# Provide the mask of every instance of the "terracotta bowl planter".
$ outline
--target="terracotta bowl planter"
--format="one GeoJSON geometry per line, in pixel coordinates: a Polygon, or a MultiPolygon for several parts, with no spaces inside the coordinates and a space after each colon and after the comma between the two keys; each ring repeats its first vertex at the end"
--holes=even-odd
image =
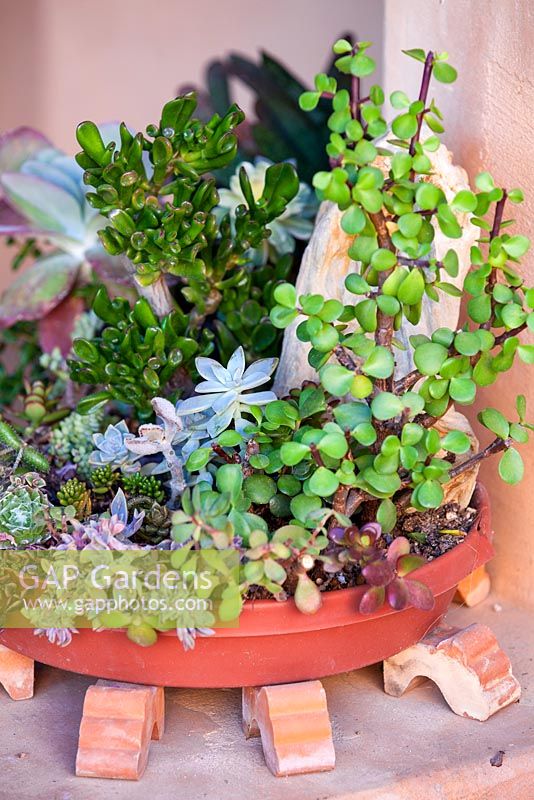
{"type": "Polygon", "coordinates": [[[459,581],[490,559],[493,554],[489,497],[485,488],[478,483],[472,502],[480,514],[465,540],[449,552],[421,567],[413,576],[431,586],[436,601],[433,611],[423,611],[411,608],[396,613],[387,606],[372,615],[361,615],[357,609],[364,589],[360,587],[325,593],[321,610],[313,616],[302,615],[291,601],[282,603],[269,599],[246,604],[237,629],[217,629],[215,636],[197,639],[195,650],[185,653],[173,633],[161,635],[154,646],[146,648],[135,645],[120,631],[94,632],[88,629],[80,630],[68,648],[53,646],[43,637],[36,637],[31,629],[13,629],[0,632],[1,643],[40,662],[66,670],[102,678],[164,686],[187,687],[237,687],[290,682],[320,678],[373,664],[397,653],[420,640],[446,613],[459,581]]]}

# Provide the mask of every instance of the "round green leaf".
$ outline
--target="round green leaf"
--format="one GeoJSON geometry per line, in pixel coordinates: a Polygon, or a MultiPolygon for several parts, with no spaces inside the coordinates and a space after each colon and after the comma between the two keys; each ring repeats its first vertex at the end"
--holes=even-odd
{"type": "Polygon", "coordinates": [[[376,346],[362,366],[362,370],[365,374],[376,378],[383,379],[390,377],[393,373],[395,365],[393,355],[386,347],[380,346],[376,346]]]}
{"type": "Polygon", "coordinates": [[[420,214],[412,213],[407,213],[399,217],[398,221],[398,225],[401,232],[406,238],[412,238],[417,237],[421,229],[424,220],[420,214]]]}
{"type": "Polygon", "coordinates": [[[383,532],[388,533],[395,527],[397,516],[395,504],[388,498],[382,500],[378,508],[376,516],[376,521],[381,525],[383,532]]]}
{"type": "Polygon", "coordinates": [[[530,241],[526,236],[520,235],[510,237],[505,243],[504,241],[502,245],[504,250],[511,256],[515,258],[519,258],[526,253],[530,246],[530,241]]]}
{"type": "Polygon", "coordinates": [[[245,479],[244,484],[244,494],[254,503],[263,505],[268,503],[276,493],[276,484],[273,479],[265,475],[253,475],[245,479]]]}
{"type": "Polygon", "coordinates": [[[330,457],[336,459],[342,458],[348,452],[348,444],[344,435],[340,433],[326,433],[317,445],[320,452],[325,454],[330,457]]]}
{"type": "Polygon", "coordinates": [[[441,447],[452,453],[459,454],[463,454],[469,451],[471,445],[469,437],[464,433],[460,431],[450,431],[441,439],[441,447]]]}
{"type": "Polygon", "coordinates": [[[393,120],[392,127],[393,133],[400,139],[411,139],[415,134],[417,130],[417,118],[414,114],[406,113],[400,115],[393,120]]]}
{"type": "Polygon", "coordinates": [[[397,297],[400,302],[407,305],[414,305],[420,302],[423,296],[425,288],[425,281],[422,273],[420,269],[414,267],[402,282],[399,287],[397,293],[397,297]]]}
{"type": "Polygon", "coordinates": [[[196,471],[202,469],[209,461],[213,453],[212,449],[208,447],[200,448],[191,453],[186,463],[186,468],[190,471],[196,471]]]}
{"type": "Polygon", "coordinates": [[[441,61],[436,61],[438,62],[434,62],[433,73],[434,77],[439,81],[443,83],[451,83],[455,81],[457,77],[457,73],[456,69],[449,64],[441,61]]]}
{"type": "Polygon", "coordinates": [[[327,497],[333,494],[337,489],[339,485],[339,481],[333,472],[324,467],[318,467],[309,480],[309,490],[320,497],[327,497]]]}
{"type": "Polygon", "coordinates": [[[325,389],[335,396],[341,397],[349,392],[355,374],[350,370],[340,365],[328,364],[320,370],[320,374],[321,382],[325,389]]]}
{"type": "Polygon", "coordinates": [[[297,301],[296,289],[292,284],[284,283],[279,285],[274,289],[273,296],[276,302],[286,308],[294,309],[297,301]]]}
{"type": "Polygon", "coordinates": [[[479,421],[488,429],[501,439],[506,439],[509,435],[510,426],[503,414],[496,409],[490,407],[482,410],[478,415],[479,421]]]}
{"type": "Polygon", "coordinates": [[[512,485],[516,484],[522,480],[524,473],[524,466],[522,458],[519,452],[511,446],[503,455],[500,460],[498,468],[499,474],[503,481],[512,485]]]}
{"type": "Polygon", "coordinates": [[[477,199],[474,193],[468,190],[460,190],[455,196],[451,205],[456,210],[466,212],[474,212],[477,207],[477,199]]]}
{"type": "Polygon", "coordinates": [[[373,390],[373,384],[365,375],[358,375],[353,378],[350,387],[350,394],[357,399],[363,399],[369,396],[373,390]]]}
{"type": "Polygon", "coordinates": [[[353,294],[357,295],[361,295],[365,294],[370,291],[371,287],[364,278],[360,275],[356,273],[351,273],[346,277],[345,282],[345,288],[353,294]]]}
{"type": "Polygon", "coordinates": [[[444,496],[442,487],[436,480],[426,480],[417,486],[411,498],[424,508],[437,508],[441,505],[444,496]]]}
{"type": "Polygon", "coordinates": [[[301,94],[299,98],[299,104],[301,109],[305,111],[311,111],[315,109],[318,104],[321,94],[320,92],[308,91],[301,94]]]}
{"type": "Polygon", "coordinates": [[[388,420],[393,418],[402,413],[404,407],[401,399],[392,393],[388,392],[381,392],[371,401],[371,410],[374,417],[380,420],[388,420]]]}
{"type": "Polygon", "coordinates": [[[323,324],[317,334],[311,335],[311,342],[314,348],[320,352],[328,352],[334,349],[339,342],[339,335],[336,329],[329,324],[323,324]]]}
{"type": "Polygon", "coordinates": [[[416,202],[421,209],[426,210],[431,210],[436,208],[442,197],[441,191],[433,185],[428,183],[421,183],[416,190],[416,202]]]}
{"type": "Polygon", "coordinates": [[[397,258],[394,252],[387,249],[380,248],[374,252],[371,258],[371,266],[378,271],[390,270],[397,262],[397,258]]]}
{"type": "Polygon", "coordinates": [[[280,457],[283,463],[287,466],[294,466],[302,461],[310,451],[309,446],[298,442],[285,442],[280,449],[280,457]]]}
{"type": "Polygon", "coordinates": [[[459,332],[454,339],[454,346],[458,353],[467,356],[472,356],[477,354],[480,350],[480,340],[478,336],[475,332],[459,332]]]}
{"type": "Polygon", "coordinates": [[[421,345],[414,350],[414,361],[417,368],[421,374],[430,376],[439,373],[441,367],[447,358],[448,354],[447,348],[440,344],[432,342],[428,342],[421,345]]]}
{"type": "Polygon", "coordinates": [[[471,379],[465,378],[457,378],[455,377],[451,379],[449,387],[449,393],[451,398],[456,401],[463,404],[470,404],[474,401],[476,394],[476,384],[471,379]]]}
{"type": "Polygon", "coordinates": [[[350,235],[356,235],[362,231],[366,224],[366,216],[358,205],[351,205],[344,213],[341,219],[341,227],[344,232],[350,235]]]}

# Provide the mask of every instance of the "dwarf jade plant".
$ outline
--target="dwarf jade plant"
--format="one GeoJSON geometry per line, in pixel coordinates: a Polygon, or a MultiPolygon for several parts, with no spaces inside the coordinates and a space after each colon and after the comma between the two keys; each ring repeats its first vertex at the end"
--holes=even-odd
{"type": "Polygon", "coordinates": [[[495,408],[482,411],[478,418],[496,437],[483,451],[453,465],[454,457],[467,453],[471,443],[464,432],[453,430],[441,437],[433,426],[454,403],[457,407],[473,404],[479,387],[493,385],[500,373],[510,369],[516,357],[528,364],[534,362],[534,345],[522,343],[518,335],[527,328],[534,329],[534,290],[527,288],[516,266],[530,246],[526,236],[507,233],[512,221],[505,218],[506,202],[522,202],[521,190],[497,187],[488,172],[476,177],[476,191],[461,190],[449,203],[442,189],[432,183],[432,152],[438,148],[442,116],[429,94],[431,78],[450,84],[457,76],[446,55],[414,50],[406,53],[424,65],[418,100],[412,101],[402,92],[393,92],[389,100],[398,113],[391,122],[391,136],[384,136],[383,90],[373,85],[367,98],[360,95],[360,78],[371,73],[375,65],[367,53],[368,43],[353,45],[342,39],[335,44],[338,70],[354,75],[352,91],[337,90],[336,79],[318,76],[317,91],[301,96],[301,106],[310,110],[323,95],[331,100],[329,155],[333,169],[316,174],[314,184],[320,197],[336,203],[342,212],[341,227],[353,239],[348,252],[355,264],[344,285],[355,299],[347,305],[312,294],[298,297],[293,285],[286,284],[274,290],[278,305],[271,313],[273,323],[283,328],[298,319],[297,337],[310,344],[309,361],[318,371],[322,385],[332,396],[346,399],[333,410],[335,428],[314,435],[313,441],[298,433],[280,456],[298,463],[315,460],[317,466],[309,486],[321,497],[332,497],[335,508],[351,515],[360,503],[375,497],[380,500],[376,519],[389,531],[394,527],[399,503],[420,509],[437,508],[443,501],[443,484],[487,456],[502,451],[498,472],[507,483],[516,483],[523,476],[523,463],[515,444],[526,442],[531,425],[526,421],[524,397],[517,400],[518,420],[511,421],[495,408]],[[464,282],[468,321],[459,329],[440,328],[430,336],[411,336],[414,370],[401,378],[395,375],[395,357],[400,344],[394,336],[404,320],[417,324],[423,302],[439,302],[441,293],[459,294],[445,277],[458,275],[458,257],[453,245],[462,232],[456,213],[464,212],[481,231],[478,243],[471,250],[472,271],[464,282]],[[432,247],[436,226],[452,243],[442,262],[433,257],[432,247]]]}

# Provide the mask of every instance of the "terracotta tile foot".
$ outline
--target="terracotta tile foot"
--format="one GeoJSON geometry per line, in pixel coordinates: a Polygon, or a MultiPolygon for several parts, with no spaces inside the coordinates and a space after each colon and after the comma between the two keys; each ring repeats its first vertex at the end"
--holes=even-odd
{"type": "Polygon", "coordinates": [[[463,604],[469,607],[476,606],[488,597],[491,589],[491,585],[490,578],[485,566],[481,566],[468,576],[461,581],[458,585],[456,593],[454,598],[455,602],[463,604]]]}
{"type": "Polygon", "coordinates": [[[34,691],[34,661],[26,656],[13,651],[0,644],[0,684],[3,685],[10,698],[14,700],[23,700],[32,698],[34,691]]]}
{"type": "Polygon", "coordinates": [[[305,682],[243,689],[243,726],[246,737],[261,736],[263,749],[267,765],[275,777],[332,770],[335,765],[335,757],[330,720],[327,707],[325,691],[320,681],[305,682]]]}
{"type": "Polygon", "coordinates": [[[89,687],[86,693],[80,730],[76,767],[76,776],[134,780],[138,780],[142,777],[147,763],[151,739],[161,739],[164,727],[164,691],[162,687],[146,686],[99,680],[96,685],[89,687]]]}
{"type": "Polygon", "coordinates": [[[458,715],[481,721],[485,720],[502,708],[518,700],[521,693],[520,684],[513,675],[509,658],[499,645],[493,633],[487,626],[476,623],[463,629],[444,626],[436,628],[419,643],[384,661],[384,688],[386,693],[397,697],[401,696],[414,680],[421,676],[429,678],[437,684],[451,709],[458,715]]]}

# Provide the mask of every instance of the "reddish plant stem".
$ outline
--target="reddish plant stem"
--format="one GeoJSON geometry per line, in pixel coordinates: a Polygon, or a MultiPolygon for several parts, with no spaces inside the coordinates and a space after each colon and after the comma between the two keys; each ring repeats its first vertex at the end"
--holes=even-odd
{"type": "Polygon", "coordinates": [[[315,443],[310,444],[310,450],[313,458],[317,466],[324,466],[324,463],[320,453],[315,443]]]}
{"type": "Polygon", "coordinates": [[[359,367],[357,363],[346,349],[341,345],[337,345],[334,349],[334,354],[341,365],[348,369],[359,373],[359,367]]]}
{"type": "MultiPolygon", "coordinates": [[[[387,348],[391,351],[392,345],[394,318],[384,313],[378,308],[377,319],[377,329],[375,333],[375,338],[376,344],[387,348]]],[[[369,216],[376,230],[379,247],[390,251],[397,255],[391,240],[387,227],[386,219],[382,211],[375,213],[370,213],[369,216]]],[[[390,378],[377,380],[375,386],[380,391],[392,391],[393,387],[393,376],[389,377],[390,378]]],[[[378,273],[378,293],[381,293],[383,284],[392,270],[385,270],[378,273]]]]}
{"type": "Polygon", "coordinates": [[[449,471],[450,478],[453,478],[467,470],[477,463],[497,453],[509,448],[511,444],[511,439],[505,439],[497,438],[481,451],[475,454],[461,463],[453,467],[449,471]]]}
{"type": "MultiPolygon", "coordinates": [[[[503,196],[496,204],[493,223],[489,238],[489,243],[488,247],[491,248],[491,242],[499,235],[507,197],[507,192],[503,189],[503,196]]],[[[493,266],[491,272],[488,278],[488,288],[490,292],[491,312],[490,319],[481,326],[484,330],[490,330],[495,318],[495,302],[492,294],[492,290],[497,280],[497,271],[493,266]]]]}
{"type": "Polygon", "coordinates": [[[362,101],[360,98],[360,78],[353,75],[351,81],[351,111],[352,117],[361,123],[361,113],[360,106],[362,101]]]}
{"type": "Polygon", "coordinates": [[[232,456],[225,452],[225,451],[220,445],[216,443],[212,443],[211,447],[215,453],[227,463],[240,463],[240,458],[237,453],[232,456]]]}
{"type": "Polygon", "coordinates": [[[417,116],[417,130],[410,142],[409,149],[409,153],[412,157],[415,153],[416,145],[419,141],[423,119],[425,114],[429,109],[426,108],[426,103],[432,74],[434,58],[434,53],[430,50],[426,56],[418,100],[423,102],[425,107],[423,109],[417,116]]]}

